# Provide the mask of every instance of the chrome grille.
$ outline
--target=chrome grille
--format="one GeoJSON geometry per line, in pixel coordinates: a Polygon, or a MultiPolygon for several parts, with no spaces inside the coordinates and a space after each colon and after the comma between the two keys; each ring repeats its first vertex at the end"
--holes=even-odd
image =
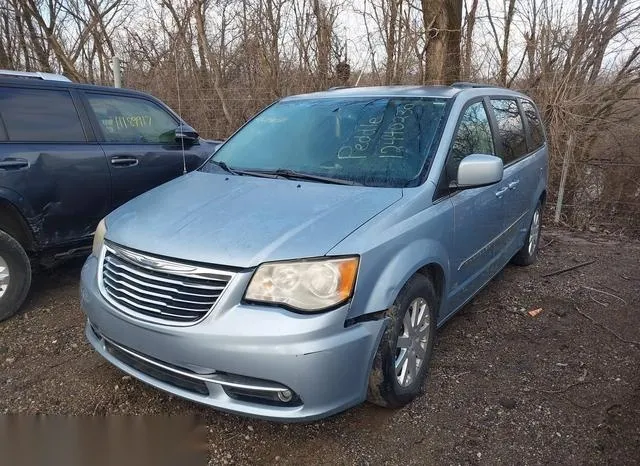
{"type": "Polygon", "coordinates": [[[103,295],[120,310],[144,320],[163,321],[171,324],[192,323],[204,317],[215,304],[232,277],[234,273],[186,263],[172,261],[132,251],[110,243],[105,245],[101,263],[100,286],[103,295]]]}

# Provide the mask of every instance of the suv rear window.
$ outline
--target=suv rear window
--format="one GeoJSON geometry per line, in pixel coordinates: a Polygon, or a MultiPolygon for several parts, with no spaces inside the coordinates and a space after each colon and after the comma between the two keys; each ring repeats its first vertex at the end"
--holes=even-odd
{"type": "Polygon", "coordinates": [[[12,142],[85,142],[86,138],[81,122],[71,96],[67,90],[32,89],[7,87],[0,87],[0,115],[4,123],[7,134],[8,140],[12,142]]]}
{"type": "Polygon", "coordinates": [[[522,104],[523,111],[528,123],[529,136],[530,136],[532,144],[532,150],[535,150],[544,145],[545,137],[543,127],[537,111],[534,105],[529,101],[523,99],[522,104]]]}
{"type": "Polygon", "coordinates": [[[491,100],[491,102],[496,118],[501,145],[499,154],[503,159],[505,165],[523,156],[528,152],[523,122],[516,100],[508,99],[491,100]]]}

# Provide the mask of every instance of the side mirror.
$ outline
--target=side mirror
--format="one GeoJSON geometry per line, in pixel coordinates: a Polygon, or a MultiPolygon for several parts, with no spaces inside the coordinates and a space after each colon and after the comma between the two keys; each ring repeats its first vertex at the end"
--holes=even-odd
{"type": "Polygon", "coordinates": [[[195,129],[187,125],[181,125],[176,128],[175,133],[175,138],[176,142],[181,143],[185,145],[192,145],[198,140],[199,136],[195,129]]]}
{"type": "Polygon", "coordinates": [[[463,158],[459,165],[457,176],[457,187],[462,188],[478,187],[496,183],[502,180],[503,176],[503,162],[501,158],[492,155],[480,154],[473,154],[463,158]]]}

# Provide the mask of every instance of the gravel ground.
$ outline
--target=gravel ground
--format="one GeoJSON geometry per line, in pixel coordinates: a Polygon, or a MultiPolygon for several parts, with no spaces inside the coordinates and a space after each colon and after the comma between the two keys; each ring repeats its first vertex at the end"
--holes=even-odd
{"type": "Polygon", "coordinates": [[[277,424],[224,414],[164,394],[124,375],[97,356],[83,339],[84,319],[78,304],[78,278],[81,264],[73,263],[37,277],[28,301],[19,315],[0,325],[0,413],[91,414],[194,414],[208,429],[208,448],[212,464],[274,464],[453,464],[472,463],[495,464],[640,464],[640,242],[557,230],[545,230],[539,263],[529,268],[509,267],[439,332],[425,394],[404,409],[392,411],[365,404],[323,421],[307,424],[277,424]],[[591,260],[595,263],[544,279],[543,274],[591,260]],[[538,308],[543,310],[534,318],[526,312],[538,308]]]}

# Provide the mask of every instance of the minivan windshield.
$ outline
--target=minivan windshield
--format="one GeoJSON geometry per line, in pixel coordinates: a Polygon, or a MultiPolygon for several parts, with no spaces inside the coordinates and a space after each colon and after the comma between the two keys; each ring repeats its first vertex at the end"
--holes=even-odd
{"type": "Polygon", "coordinates": [[[426,162],[433,156],[440,127],[445,117],[447,99],[435,98],[372,97],[368,98],[324,98],[287,100],[276,103],[255,117],[222,146],[204,167],[203,171],[216,172],[223,171],[243,175],[283,177],[304,180],[385,187],[406,187],[418,179],[426,162]]]}

